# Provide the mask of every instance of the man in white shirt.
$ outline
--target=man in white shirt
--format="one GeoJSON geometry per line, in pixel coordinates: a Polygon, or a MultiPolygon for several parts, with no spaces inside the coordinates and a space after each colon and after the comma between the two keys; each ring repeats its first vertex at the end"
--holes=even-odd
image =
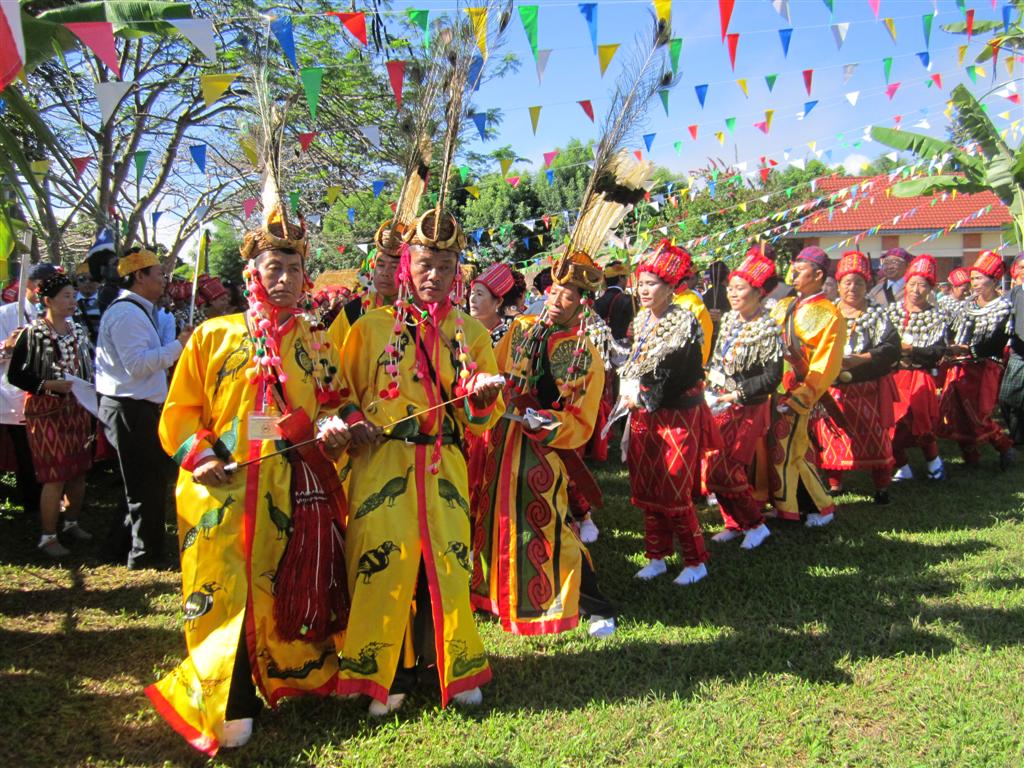
{"type": "Polygon", "coordinates": [[[902,302],[905,284],[904,274],[913,256],[903,248],[896,247],[886,250],[882,255],[881,265],[884,278],[870,290],[867,296],[869,301],[882,306],[902,302]]]}
{"type": "Polygon", "coordinates": [[[167,394],[167,371],[176,361],[191,334],[191,328],[186,328],[170,343],[162,344],[158,332],[155,304],[164,292],[166,281],[158,256],[145,248],[134,248],[119,259],[118,273],[124,287],[104,313],[100,325],[96,354],[96,388],[100,398],[99,412],[107,437],[118,453],[128,509],[124,522],[112,535],[114,554],[132,569],[163,565],[165,529],[165,501],[173,467],[160,445],[157,429],[162,406],[167,394]]]}
{"type": "Polygon", "coordinates": [[[40,283],[57,273],[56,267],[52,263],[41,262],[30,269],[26,283],[23,323],[19,323],[17,301],[0,307],[0,362],[0,423],[10,436],[13,445],[17,467],[16,472],[16,487],[25,513],[36,514],[39,508],[41,487],[36,479],[24,419],[25,392],[9,383],[7,379],[7,372],[14,345],[23,328],[34,320],[39,313],[37,292],[40,283]]]}

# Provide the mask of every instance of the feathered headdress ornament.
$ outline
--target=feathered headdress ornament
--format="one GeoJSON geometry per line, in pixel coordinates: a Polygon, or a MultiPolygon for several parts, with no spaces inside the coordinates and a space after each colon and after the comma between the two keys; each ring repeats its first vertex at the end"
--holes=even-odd
{"type": "Polygon", "coordinates": [[[654,163],[640,159],[623,147],[645,117],[649,105],[658,91],[674,86],[674,80],[666,68],[665,50],[672,32],[665,22],[655,19],[652,32],[645,38],[638,39],[632,59],[626,63],[617,83],[611,106],[602,123],[601,135],[595,154],[594,167],[581,203],[581,214],[572,232],[567,248],[551,270],[555,284],[574,285],[583,290],[593,291],[600,287],[603,272],[594,262],[594,257],[606,242],[609,231],[615,228],[635,204],[644,198],[652,185],[654,163]]]}

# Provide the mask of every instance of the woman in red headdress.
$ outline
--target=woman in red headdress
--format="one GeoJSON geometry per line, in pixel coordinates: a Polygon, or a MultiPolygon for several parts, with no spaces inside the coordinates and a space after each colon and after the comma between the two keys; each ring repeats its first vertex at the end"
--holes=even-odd
{"type": "Polygon", "coordinates": [[[946,478],[935,435],[939,407],[936,389],[937,365],[945,353],[949,332],[946,312],[930,303],[936,281],[936,262],[932,256],[924,253],[913,260],[906,273],[905,293],[901,302],[888,305],[889,318],[900,337],[900,357],[899,366],[893,377],[899,396],[893,407],[895,424],[892,442],[892,453],[897,469],[892,479],[896,482],[913,479],[907,451],[912,445],[920,447],[927,462],[928,479],[939,480],[946,478]]]}
{"type": "Polygon", "coordinates": [[[1005,431],[991,418],[997,402],[1002,370],[1002,355],[1009,339],[1011,307],[1008,297],[997,292],[1004,270],[1001,255],[984,250],[970,269],[972,297],[963,304],[950,324],[954,343],[946,350],[954,364],[950,371],[940,404],[939,436],[958,441],[967,466],[972,467],[980,463],[980,446],[988,441],[998,451],[1000,469],[1007,469],[1014,461],[1013,444],[1005,431]]]}
{"type": "Polygon", "coordinates": [[[712,538],[717,542],[725,542],[743,536],[742,549],[754,549],[770,535],[762,513],[763,503],[754,499],[750,478],[760,446],[763,462],[765,438],[770,426],[770,397],[782,381],[784,348],[779,327],[763,307],[764,298],[777,284],[774,262],[752,248],[742,263],[728,275],[727,296],[732,310],[722,317],[715,349],[708,374],[713,414],[725,447],[708,455],[708,489],[716,495],[726,528],[712,538]]]}
{"type": "Polygon", "coordinates": [[[847,333],[841,372],[830,392],[839,412],[825,411],[811,421],[819,447],[818,465],[825,473],[833,493],[840,490],[844,470],[870,470],[874,483],[876,504],[888,504],[893,461],[891,447],[892,429],[894,425],[893,408],[896,393],[891,374],[900,357],[900,340],[884,306],[869,303],[866,296],[872,275],[870,260],[860,251],[848,251],[839,261],[836,273],[839,295],[837,306],[846,324],[847,333]]]}
{"type": "Polygon", "coordinates": [[[470,314],[487,328],[491,334],[492,344],[497,344],[510,327],[510,318],[507,313],[516,307],[524,295],[526,286],[524,277],[504,263],[495,263],[486,269],[472,282],[469,294],[469,306],[470,314]]]}
{"type": "Polygon", "coordinates": [[[703,454],[719,445],[711,414],[704,398],[702,359],[703,332],[693,312],[673,303],[673,292],[693,269],[690,254],[663,239],[637,269],[641,309],[632,323],[633,344],[629,359],[620,371],[620,399],[630,410],[628,457],[633,504],[644,512],[646,565],[635,576],[647,580],[667,572],[664,560],[673,553],[675,539],[680,543],[685,567],[674,582],[681,585],[694,583],[706,577],[707,554],[691,497],[703,454]]]}

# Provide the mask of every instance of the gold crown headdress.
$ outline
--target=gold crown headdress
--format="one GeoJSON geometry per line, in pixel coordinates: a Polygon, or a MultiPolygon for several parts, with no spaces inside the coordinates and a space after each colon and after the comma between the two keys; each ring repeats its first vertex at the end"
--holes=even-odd
{"type": "Polygon", "coordinates": [[[646,39],[638,39],[632,59],[626,63],[618,79],[611,106],[603,121],[601,135],[595,154],[594,167],[580,206],[581,213],[571,234],[566,250],[553,266],[552,277],[555,284],[575,286],[591,292],[601,286],[603,275],[593,258],[603,246],[610,230],[614,229],[637,202],[644,198],[652,183],[654,164],[648,160],[641,160],[622,147],[646,115],[649,104],[657,92],[674,85],[675,81],[666,69],[665,48],[671,36],[670,28],[665,22],[655,19],[653,31],[646,39]]]}

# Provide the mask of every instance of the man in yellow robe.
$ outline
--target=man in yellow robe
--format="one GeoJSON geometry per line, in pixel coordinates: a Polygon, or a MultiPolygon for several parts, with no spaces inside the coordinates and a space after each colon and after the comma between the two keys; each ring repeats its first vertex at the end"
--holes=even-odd
{"type": "Polygon", "coordinates": [[[393,306],[366,313],[350,330],[341,360],[349,400],[341,412],[346,421],[370,420],[383,432],[379,435],[353,427],[346,543],[351,616],[341,652],[338,692],[342,694],[365,694],[371,697],[370,713],[378,717],[398,709],[416,682],[418,671],[435,666],[443,703],[478,704],[483,698],[479,687],[490,680],[491,672],[471,611],[469,585],[472,562],[466,461],[460,446],[466,429],[479,434],[493,426],[500,414],[500,380],[484,383],[498,372],[487,329],[452,304],[449,294],[458,273],[458,257],[466,242],[460,226],[449,214],[430,210],[408,229],[399,275],[402,292],[393,306]]]}
{"type": "Polygon", "coordinates": [[[700,294],[688,287],[688,281],[694,276],[690,274],[672,300],[675,304],[689,309],[699,322],[703,333],[703,339],[701,343],[702,365],[707,365],[712,349],[712,343],[714,336],[714,322],[700,294]]]}
{"type": "Polygon", "coordinates": [[[797,295],[780,300],[770,313],[781,328],[785,349],[786,367],[780,393],[773,398],[773,422],[769,437],[769,480],[771,500],[780,518],[798,520],[804,512],[807,527],[820,527],[830,523],[834,517],[835,505],[816,468],[807,430],[809,414],[822,397],[830,397],[828,390],[840,372],[846,340],[846,324],[835,306],[824,295],[822,290],[828,267],[827,253],[815,246],[809,246],[799,253],[793,263],[793,285],[797,295]]]}
{"type": "Polygon", "coordinates": [[[474,605],[497,615],[504,630],[518,634],[545,634],[566,631],[577,626],[580,611],[591,617],[591,635],[605,637],[614,631],[614,609],[601,594],[585,547],[569,523],[568,483],[573,479],[581,491],[597,489],[577,451],[591,438],[604,386],[604,362],[584,330],[591,310],[582,303],[589,285],[580,273],[590,269],[592,281],[601,282],[600,269],[580,253],[567,281],[550,286],[543,315],[518,317],[495,351],[500,369],[510,375],[509,412],[490,433],[483,484],[475,498],[473,551],[476,555],[472,584],[474,605]]]}
{"type": "MultiPolygon", "coordinates": [[[[261,703],[256,689],[272,707],[283,697],[304,693],[327,694],[335,691],[338,666],[335,645],[344,620],[344,579],[340,535],[343,511],[339,502],[336,471],[318,446],[270,457],[287,443],[314,437],[317,422],[336,410],[339,399],[334,381],[339,359],[297,307],[305,282],[303,262],[306,247],[302,231],[281,220],[247,235],[241,251],[248,264],[250,311],[207,320],[192,336],[177,365],[159,427],[160,442],[181,466],[176,489],[187,658],[146,692],[158,712],[193,746],[211,756],[221,747],[239,747],[247,741],[261,703]],[[295,568],[284,565],[289,550],[293,562],[319,544],[328,570],[317,572],[317,589],[307,591],[295,568]],[[287,632],[278,617],[298,611],[299,628],[287,632]],[[255,461],[248,466],[231,472],[232,462],[255,461]],[[312,542],[307,535],[311,530],[323,534],[312,542]]],[[[334,455],[346,439],[347,427],[335,418],[318,429],[334,455]]]]}

